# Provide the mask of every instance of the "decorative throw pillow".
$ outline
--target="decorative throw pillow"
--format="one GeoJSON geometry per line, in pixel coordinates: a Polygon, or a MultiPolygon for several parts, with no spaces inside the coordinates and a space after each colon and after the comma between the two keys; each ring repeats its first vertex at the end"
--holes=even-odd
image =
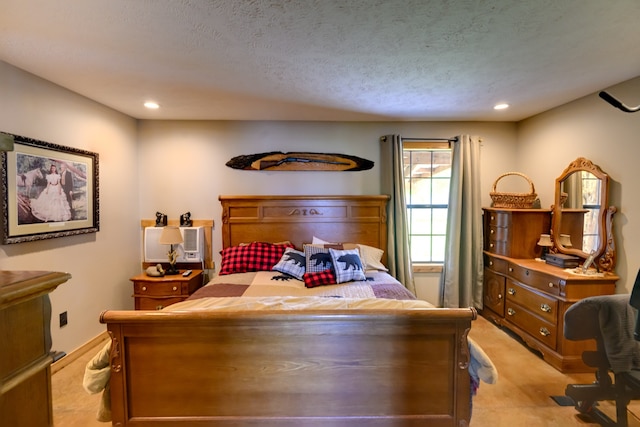
{"type": "Polygon", "coordinates": [[[304,245],[304,250],[306,262],[306,272],[309,273],[321,272],[328,269],[333,269],[333,266],[329,249],[324,247],[323,245],[304,245]]]}
{"type": "Polygon", "coordinates": [[[342,283],[352,281],[362,281],[366,279],[363,266],[358,249],[342,250],[330,249],[329,250],[333,265],[337,283],[342,283]]]}
{"type": "Polygon", "coordinates": [[[310,288],[332,284],[336,284],[336,278],[333,272],[329,269],[325,270],[311,273],[305,273],[303,276],[305,287],[310,288]]]}
{"type": "Polygon", "coordinates": [[[273,270],[290,275],[300,280],[303,280],[303,276],[306,270],[306,262],[305,253],[292,248],[286,248],[285,252],[277,264],[273,268],[273,270]]]}
{"type": "Polygon", "coordinates": [[[253,242],[247,245],[229,247],[222,250],[222,258],[220,275],[258,271],[270,271],[274,265],[278,263],[287,248],[293,246],[290,244],[276,244],[261,242],[253,242]]]}
{"type": "Polygon", "coordinates": [[[343,245],[343,249],[352,249],[357,248],[360,252],[361,261],[363,262],[363,266],[365,270],[370,270],[389,271],[386,267],[381,261],[384,251],[378,248],[362,244],[344,243],[343,245]]]}

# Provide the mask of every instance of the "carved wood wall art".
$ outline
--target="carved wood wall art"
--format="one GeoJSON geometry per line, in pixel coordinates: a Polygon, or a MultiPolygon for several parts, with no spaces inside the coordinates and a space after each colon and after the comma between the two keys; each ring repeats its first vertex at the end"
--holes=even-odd
{"type": "Polygon", "coordinates": [[[228,161],[226,165],[234,169],[249,170],[286,171],[359,171],[371,169],[374,165],[374,162],[366,159],[351,155],[330,153],[294,152],[287,153],[274,151],[249,155],[243,155],[237,156],[228,161]]]}

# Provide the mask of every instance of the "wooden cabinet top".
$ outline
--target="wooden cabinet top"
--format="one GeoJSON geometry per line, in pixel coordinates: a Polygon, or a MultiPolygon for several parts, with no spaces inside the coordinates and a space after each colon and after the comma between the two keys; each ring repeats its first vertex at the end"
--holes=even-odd
{"type": "Polygon", "coordinates": [[[518,209],[504,208],[486,207],[481,208],[486,211],[505,212],[517,212],[515,213],[522,212],[526,213],[529,212],[535,212],[537,213],[542,212],[551,213],[551,209],[538,209],[540,208],[533,209],[535,208],[527,209],[518,209]]]}
{"type": "Polygon", "coordinates": [[[69,273],[42,271],[14,271],[0,270],[0,308],[6,305],[17,303],[52,291],[59,285],[65,282],[72,277],[69,273]]]}
{"type": "Polygon", "coordinates": [[[566,269],[548,264],[542,261],[538,261],[535,259],[520,259],[512,258],[491,253],[484,251],[490,256],[505,260],[527,269],[555,276],[567,283],[610,283],[619,280],[619,276],[609,272],[597,273],[590,269],[591,274],[578,274],[571,272],[572,269],[566,269]]]}
{"type": "Polygon", "coordinates": [[[204,270],[194,269],[190,275],[186,277],[182,276],[185,270],[180,270],[180,274],[170,275],[161,276],[161,277],[150,276],[145,273],[142,273],[136,276],[130,278],[131,281],[165,282],[188,281],[201,274],[204,270]]]}

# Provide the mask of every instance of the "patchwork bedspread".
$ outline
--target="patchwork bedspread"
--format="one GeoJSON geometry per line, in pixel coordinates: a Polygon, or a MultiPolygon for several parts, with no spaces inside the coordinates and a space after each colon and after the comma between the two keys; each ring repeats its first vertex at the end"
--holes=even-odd
{"type": "Polygon", "coordinates": [[[275,271],[261,271],[257,272],[217,276],[205,286],[197,291],[189,298],[190,300],[209,297],[259,297],[282,296],[313,296],[347,298],[378,298],[402,300],[416,300],[415,296],[410,292],[398,281],[387,273],[378,271],[367,272],[365,281],[354,281],[340,284],[306,288],[304,282],[275,271]]]}

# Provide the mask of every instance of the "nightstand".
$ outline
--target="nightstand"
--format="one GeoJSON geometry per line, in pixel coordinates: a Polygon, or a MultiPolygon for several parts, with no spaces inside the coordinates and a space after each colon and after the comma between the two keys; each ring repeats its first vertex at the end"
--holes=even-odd
{"type": "Polygon", "coordinates": [[[168,275],[161,277],[152,277],[143,273],[130,279],[133,283],[133,294],[136,310],[159,310],[170,305],[184,300],[203,285],[203,270],[193,270],[191,274],[187,277],[183,277],[182,274],[172,275],[168,275]]]}

